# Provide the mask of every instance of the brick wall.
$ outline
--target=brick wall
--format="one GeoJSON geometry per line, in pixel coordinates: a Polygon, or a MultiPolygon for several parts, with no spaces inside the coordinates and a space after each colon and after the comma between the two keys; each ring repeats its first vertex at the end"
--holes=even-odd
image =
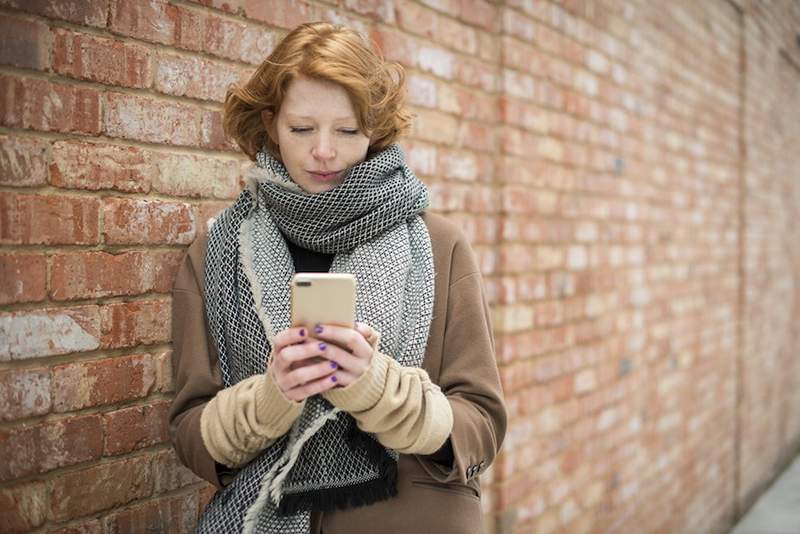
{"type": "Polygon", "coordinates": [[[213,489],[180,466],[169,445],[165,419],[170,396],[170,287],[182,253],[208,219],[238,195],[245,162],[221,133],[221,105],[227,84],[245,79],[288,29],[305,20],[328,20],[358,27],[407,68],[410,101],[418,117],[413,133],[403,144],[411,165],[432,189],[434,208],[460,223],[477,250],[491,300],[500,368],[511,417],[504,450],[483,480],[486,532],[722,532],[769,483],[800,444],[800,178],[800,60],[798,3],[743,0],[663,3],[635,1],[332,0],[316,2],[87,0],[0,1],[0,521],[9,532],[189,532],[213,489]]]}

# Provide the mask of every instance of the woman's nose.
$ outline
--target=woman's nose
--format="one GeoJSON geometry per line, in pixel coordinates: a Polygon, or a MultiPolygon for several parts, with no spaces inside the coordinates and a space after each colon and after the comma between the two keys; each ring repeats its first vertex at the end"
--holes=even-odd
{"type": "Polygon", "coordinates": [[[321,160],[328,160],[336,158],[336,152],[334,147],[330,141],[324,137],[320,137],[312,148],[312,156],[321,160]]]}

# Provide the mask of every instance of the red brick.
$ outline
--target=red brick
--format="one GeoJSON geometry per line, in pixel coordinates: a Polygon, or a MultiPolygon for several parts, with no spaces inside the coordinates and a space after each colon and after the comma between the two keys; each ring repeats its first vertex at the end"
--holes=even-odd
{"type": "Polygon", "coordinates": [[[238,14],[242,8],[245,0],[192,0],[193,2],[229,13],[238,14]]]}
{"type": "Polygon", "coordinates": [[[174,382],[172,372],[172,361],[171,363],[172,353],[171,349],[154,355],[154,363],[156,371],[156,383],[155,392],[162,393],[169,393],[174,391],[174,382]]]}
{"type": "Polygon", "coordinates": [[[454,75],[456,80],[463,84],[478,88],[490,93],[497,91],[498,83],[496,72],[496,66],[490,63],[477,59],[466,56],[460,56],[458,61],[456,62],[454,75]]]}
{"type": "Polygon", "coordinates": [[[0,481],[7,481],[25,476],[47,472],[56,468],[79,463],[99,458],[102,453],[102,444],[103,438],[101,417],[96,415],[74,417],[58,421],[0,430],[0,452],[5,461],[0,465],[0,481]]]}
{"type": "Polygon", "coordinates": [[[93,190],[112,189],[127,192],[149,192],[151,179],[154,173],[150,153],[138,147],[113,145],[102,143],[92,143],[68,140],[54,142],[52,149],[53,154],[50,169],[50,183],[57,187],[93,190]]]}
{"type": "Polygon", "coordinates": [[[42,16],[48,18],[70,21],[78,24],[99,27],[105,27],[108,13],[108,0],[2,0],[1,4],[6,7],[42,16]]]}
{"type": "Polygon", "coordinates": [[[498,148],[498,142],[496,134],[496,129],[492,126],[476,122],[469,121],[463,121],[459,128],[457,136],[457,146],[479,151],[484,151],[492,153],[496,153],[498,148]]]}
{"type": "Polygon", "coordinates": [[[395,23],[395,8],[393,0],[344,0],[343,3],[344,8],[366,16],[375,21],[391,24],[395,23]]]}
{"type": "Polygon", "coordinates": [[[144,96],[118,93],[107,93],[104,115],[104,132],[110,136],[149,142],[180,145],[197,145],[201,140],[199,135],[201,110],[195,107],[152,98],[144,96]]]}
{"type": "Polygon", "coordinates": [[[113,32],[153,42],[169,45],[175,44],[176,29],[178,25],[179,11],[177,7],[160,0],[151,1],[145,0],[111,0],[110,5],[109,29],[113,32]]]}
{"type": "Polygon", "coordinates": [[[0,313],[0,336],[7,341],[0,346],[0,361],[19,360],[84,351],[93,350],[99,348],[100,326],[99,311],[96,305],[72,308],[61,308],[5,313],[0,313]]]}
{"type": "Polygon", "coordinates": [[[270,53],[279,39],[279,32],[262,26],[212,15],[209,15],[206,22],[204,46],[204,50],[211,54],[224,58],[242,61],[255,65],[260,64],[270,53]]]}
{"type": "Polygon", "coordinates": [[[15,253],[0,255],[0,304],[8,304],[26,302],[34,302],[44,300],[46,296],[46,257],[42,254],[15,253]]]}
{"type": "Polygon", "coordinates": [[[105,198],[103,212],[104,228],[103,232],[105,244],[190,244],[195,238],[195,222],[191,207],[184,203],[121,198],[105,198]]]}
{"type": "Polygon", "coordinates": [[[99,200],[83,197],[27,195],[3,192],[0,197],[0,243],[15,244],[95,244],[99,242],[99,200]]]}
{"type": "Polygon", "coordinates": [[[398,3],[397,12],[397,20],[399,28],[412,33],[428,38],[434,38],[437,32],[438,26],[440,22],[440,17],[434,10],[420,5],[410,0],[403,0],[398,3]]]}
{"type": "Polygon", "coordinates": [[[110,534],[148,532],[193,532],[197,524],[199,501],[197,493],[187,495],[160,498],[114,513],[103,519],[104,531],[110,534]]]}
{"type": "Polygon", "coordinates": [[[113,85],[140,88],[149,87],[152,81],[152,68],[149,50],[141,45],[85,34],[63,29],[55,29],[53,33],[53,70],[61,75],[113,85]]]}
{"type": "Polygon", "coordinates": [[[61,473],[50,482],[50,513],[52,518],[58,521],[85,516],[124,505],[132,501],[149,496],[152,492],[152,476],[149,456],[141,456],[133,458],[126,458],[79,470],[61,473]]]}
{"type": "Polygon", "coordinates": [[[499,8],[484,0],[461,0],[461,8],[459,12],[460,18],[466,22],[477,26],[489,32],[495,33],[500,31],[500,18],[499,8]]]}
{"type": "Polygon", "coordinates": [[[246,164],[242,159],[218,158],[201,155],[153,153],[153,162],[155,166],[152,177],[152,188],[164,195],[186,197],[202,197],[222,199],[235,199],[241,191],[243,181],[244,167],[250,164],[249,159],[246,164]]]}
{"type": "Polygon", "coordinates": [[[166,442],[169,438],[167,417],[170,402],[166,401],[148,405],[126,408],[103,414],[105,433],[105,455],[113,455],[127,453],[132,451],[166,442]]]}
{"type": "Polygon", "coordinates": [[[153,459],[154,487],[154,494],[159,494],[173,491],[203,481],[180,462],[174,449],[170,448],[154,454],[153,459]]]}
{"type": "Polygon", "coordinates": [[[0,523],[7,534],[14,534],[28,532],[43,524],[47,517],[47,492],[45,483],[38,481],[5,487],[0,490],[0,523]]]}
{"type": "Polygon", "coordinates": [[[207,232],[209,227],[209,222],[218,216],[220,212],[229,206],[230,202],[202,202],[197,207],[197,216],[198,232],[207,232]]]}
{"type": "Polygon", "coordinates": [[[224,132],[222,120],[222,112],[215,110],[207,110],[202,114],[201,125],[201,136],[200,143],[203,148],[215,150],[233,150],[237,147],[232,140],[228,139],[224,132]]]}
{"type": "Polygon", "coordinates": [[[46,414],[50,411],[51,402],[50,395],[50,373],[48,369],[11,369],[0,372],[0,420],[10,421],[27,417],[46,414]]]}
{"type": "Polygon", "coordinates": [[[208,16],[205,11],[196,11],[188,9],[183,6],[177,5],[177,22],[175,28],[175,45],[179,48],[196,51],[204,51],[204,34],[208,16]]]}
{"type": "Polygon", "coordinates": [[[39,130],[64,132],[69,133],[74,132],[94,135],[100,132],[100,95],[96,89],[51,82],[46,80],[4,75],[0,75],[0,94],[5,95],[0,101],[0,121],[4,126],[39,130]]]}
{"type": "Polygon", "coordinates": [[[53,254],[50,284],[50,296],[55,300],[61,300],[142,294],[149,292],[166,293],[170,291],[180,262],[183,255],[182,251],[147,252],[142,251],[131,251],[118,254],[112,254],[104,252],[82,252],[53,254]]]}
{"type": "Polygon", "coordinates": [[[159,53],[155,69],[154,87],[159,91],[166,94],[223,102],[229,85],[233,84],[244,78],[244,70],[229,65],[225,63],[198,57],[180,55],[168,53],[159,53]]]}
{"type": "Polygon", "coordinates": [[[156,387],[158,363],[152,355],[147,354],[127,355],[98,360],[84,361],[55,366],[52,370],[53,396],[53,411],[58,412],[69,412],[85,408],[111,404],[143,398],[150,394],[156,387]]]}
{"type": "Polygon", "coordinates": [[[260,0],[244,0],[244,11],[247,18],[265,22],[269,24],[283,28],[290,29],[310,20],[317,20],[321,19],[321,12],[318,7],[304,0],[296,0],[291,3],[280,2],[274,3],[267,3],[260,0]]]}
{"type": "Polygon", "coordinates": [[[389,28],[379,28],[370,31],[370,38],[377,46],[386,59],[392,61],[396,61],[407,67],[415,67],[417,64],[417,57],[419,52],[417,44],[414,40],[405,34],[389,28]]]}
{"type": "Polygon", "coordinates": [[[116,348],[146,344],[144,345],[169,342],[171,333],[171,304],[167,299],[157,301],[140,301],[106,305],[101,308],[101,343],[104,348],[116,348]]]}
{"type": "Polygon", "coordinates": [[[37,70],[45,70],[48,65],[48,27],[42,23],[2,14],[0,18],[0,64],[9,65],[37,70]]]}
{"type": "Polygon", "coordinates": [[[103,527],[100,520],[94,519],[78,524],[72,524],[72,525],[52,530],[48,530],[48,534],[103,534],[103,527]]]}
{"type": "Polygon", "coordinates": [[[31,186],[42,185],[46,183],[48,174],[47,169],[47,153],[49,146],[48,141],[31,137],[27,137],[0,135],[0,185],[19,186],[31,186]]]}

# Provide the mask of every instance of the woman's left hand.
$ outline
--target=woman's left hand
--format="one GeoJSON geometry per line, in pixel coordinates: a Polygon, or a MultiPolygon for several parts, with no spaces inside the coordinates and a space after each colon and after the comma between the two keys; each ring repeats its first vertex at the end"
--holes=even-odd
{"type": "Polygon", "coordinates": [[[372,359],[374,350],[372,344],[376,341],[377,333],[370,326],[363,323],[356,323],[355,328],[324,324],[316,326],[313,330],[313,336],[322,341],[325,346],[320,352],[321,356],[337,364],[338,368],[331,377],[340,386],[346,386],[352,384],[368,369],[372,359]]]}

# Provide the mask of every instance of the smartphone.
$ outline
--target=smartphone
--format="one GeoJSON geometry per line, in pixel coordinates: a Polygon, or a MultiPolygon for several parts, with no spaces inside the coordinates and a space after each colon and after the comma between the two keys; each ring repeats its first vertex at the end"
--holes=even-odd
{"type": "Polygon", "coordinates": [[[291,325],[312,328],[318,324],[332,324],[353,327],[355,319],[356,285],[354,275],[345,273],[298,273],[293,276],[291,287],[291,325]]]}

